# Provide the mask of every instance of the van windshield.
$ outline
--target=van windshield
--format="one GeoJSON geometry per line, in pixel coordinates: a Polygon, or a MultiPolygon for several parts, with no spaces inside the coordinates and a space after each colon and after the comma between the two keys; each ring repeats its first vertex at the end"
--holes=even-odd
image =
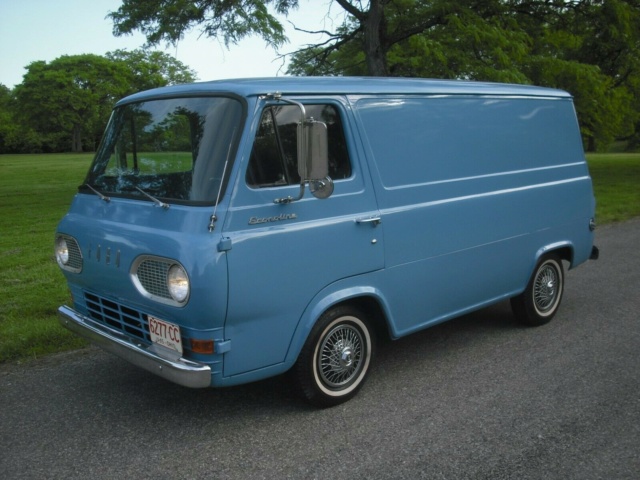
{"type": "Polygon", "coordinates": [[[106,195],[132,197],[148,200],[148,195],[170,202],[211,204],[215,202],[225,182],[223,175],[230,170],[230,165],[225,169],[225,164],[231,161],[240,134],[243,106],[238,100],[227,97],[190,97],[182,98],[161,99],[123,105],[115,109],[107,127],[104,137],[89,171],[83,187],[88,192],[94,189],[106,195]]]}

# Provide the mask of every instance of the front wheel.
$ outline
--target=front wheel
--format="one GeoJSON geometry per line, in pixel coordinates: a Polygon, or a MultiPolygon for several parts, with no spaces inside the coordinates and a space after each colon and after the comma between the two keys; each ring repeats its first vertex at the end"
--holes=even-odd
{"type": "Polygon", "coordinates": [[[512,308],[517,319],[526,325],[537,326],[548,323],[556,313],[559,307],[564,287],[564,276],[561,258],[556,255],[550,254],[541,258],[524,292],[520,295],[511,299],[512,308]]]}
{"type": "Polygon", "coordinates": [[[328,407],[340,404],[352,398],[362,386],[369,371],[374,351],[374,334],[361,312],[355,308],[344,306],[329,310],[322,315],[312,330],[301,352],[294,369],[298,385],[303,395],[311,404],[321,407],[328,407]]]}

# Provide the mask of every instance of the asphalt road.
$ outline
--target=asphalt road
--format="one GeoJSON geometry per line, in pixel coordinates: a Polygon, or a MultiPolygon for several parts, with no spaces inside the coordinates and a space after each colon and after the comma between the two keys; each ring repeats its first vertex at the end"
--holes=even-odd
{"type": "Polygon", "coordinates": [[[0,479],[176,479],[199,478],[224,479],[417,479],[639,479],[640,472],[640,219],[598,229],[596,243],[601,249],[601,258],[567,273],[565,294],[560,312],[548,326],[527,329],[514,323],[508,304],[502,304],[382,346],[371,376],[358,396],[346,404],[329,410],[315,410],[298,400],[284,377],[224,390],[191,390],[170,384],[94,348],[16,365],[0,365],[0,479]]]}

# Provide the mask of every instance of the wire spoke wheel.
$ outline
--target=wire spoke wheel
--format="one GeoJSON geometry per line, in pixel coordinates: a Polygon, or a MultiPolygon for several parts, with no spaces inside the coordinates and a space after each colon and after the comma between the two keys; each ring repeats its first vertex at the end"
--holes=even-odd
{"type": "Polygon", "coordinates": [[[294,370],[297,376],[297,382],[303,396],[311,403],[317,406],[326,407],[337,405],[346,401],[353,397],[363,384],[369,372],[374,350],[374,333],[364,315],[357,309],[350,306],[339,306],[324,313],[313,328],[299,356],[294,370]]]}
{"type": "Polygon", "coordinates": [[[324,384],[329,388],[340,388],[346,384],[361,370],[363,363],[363,341],[362,334],[359,330],[352,326],[347,324],[342,324],[337,326],[329,332],[320,346],[318,358],[318,369],[320,377],[324,384]]]}
{"type": "Polygon", "coordinates": [[[511,305],[517,319],[526,325],[537,326],[542,325],[550,321],[558,310],[562,296],[564,285],[564,276],[561,258],[554,254],[548,254],[540,259],[528,284],[523,293],[511,299],[511,305]]]}
{"type": "Polygon", "coordinates": [[[550,265],[546,264],[540,269],[534,283],[533,298],[534,304],[537,310],[542,314],[547,312],[554,307],[559,292],[557,287],[559,283],[558,273],[556,269],[550,265]]]}

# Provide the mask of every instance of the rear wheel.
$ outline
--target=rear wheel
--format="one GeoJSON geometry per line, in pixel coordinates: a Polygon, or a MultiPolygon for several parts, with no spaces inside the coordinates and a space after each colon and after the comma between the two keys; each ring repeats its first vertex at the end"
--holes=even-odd
{"type": "Polygon", "coordinates": [[[527,325],[536,326],[548,323],[556,313],[559,307],[564,288],[564,275],[561,258],[554,254],[550,254],[541,258],[524,292],[520,295],[511,299],[512,308],[517,319],[527,325]]]}
{"type": "Polygon", "coordinates": [[[312,330],[310,335],[301,352],[294,369],[298,385],[304,397],[312,404],[321,407],[328,407],[340,404],[352,398],[362,386],[369,371],[374,351],[374,335],[363,314],[353,307],[343,306],[329,310],[322,315],[312,330]]]}

